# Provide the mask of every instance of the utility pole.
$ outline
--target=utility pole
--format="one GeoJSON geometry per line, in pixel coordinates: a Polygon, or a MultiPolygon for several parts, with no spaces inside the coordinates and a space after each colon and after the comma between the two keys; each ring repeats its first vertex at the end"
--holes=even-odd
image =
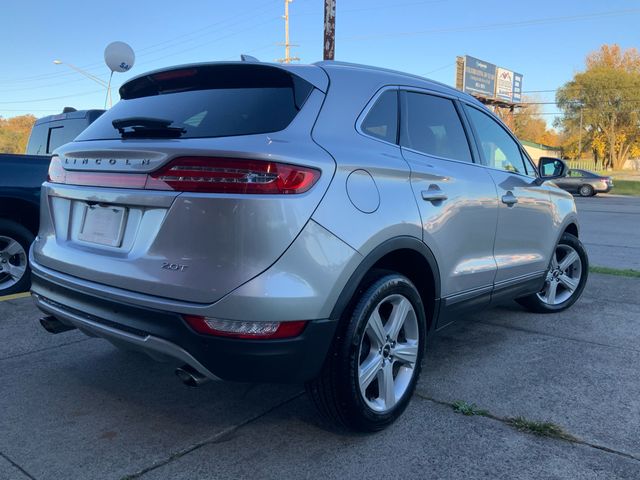
{"type": "Polygon", "coordinates": [[[336,6],[336,0],[324,0],[324,43],[323,60],[334,60],[335,54],[335,28],[336,6]]]}
{"type": "Polygon", "coordinates": [[[278,62],[283,63],[290,63],[293,61],[297,61],[301,60],[297,57],[290,57],[290,47],[295,45],[290,43],[289,34],[289,4],[294,0],[285,0],[285,13],[283,17],[285,21],[285,43],[280,45],[284,45],[285,49],[285,57],[277,60],[278,62]]]}

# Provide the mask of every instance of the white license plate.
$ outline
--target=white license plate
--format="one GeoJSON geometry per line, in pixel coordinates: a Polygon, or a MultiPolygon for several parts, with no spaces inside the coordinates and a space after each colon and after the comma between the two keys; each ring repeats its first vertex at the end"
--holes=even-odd
{"type": "Polygon", "coordinates": [[[122,207],[91,205],[87,205],[85,211],[81,229],[78,236],[80,240],[92,243],[114,247],[121,246],[123,236],[127,210],[122,207]]]}

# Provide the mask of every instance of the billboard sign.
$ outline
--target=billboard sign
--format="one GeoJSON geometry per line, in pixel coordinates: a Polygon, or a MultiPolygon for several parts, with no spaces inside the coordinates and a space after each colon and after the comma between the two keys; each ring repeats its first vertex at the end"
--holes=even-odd
{"type": "Polygon", "coordinates": [[[510,102],[512,101],[513,95],[514,72],[498,67],[496,77],[496,90],[495,94],[496,98],[510,102]]]}
{"type": "Polygon", "coordinates": [[[467,55],[463,57],[458,57],[457,68],[456,87],[471,95],[512,103],[516,103],[521,101],[522,93],[522,83],[523,75],[467,55]]]}
{"type": "Polygon", "coordinates": [[[485,62],[470,56],[465,56],[464,66],[463,89],[466,93],[474,94],[490,98],[494,97],[496,77],[496,66],[487,62],[485,62]]]}
{"type": "Polygon", "coordinates": [[[520,102],[522,98],[522,83],[523,75],[518,73],[513,74],[514,79],[513,88],[513,92],[512,101],[516,103],[520,102]]]}

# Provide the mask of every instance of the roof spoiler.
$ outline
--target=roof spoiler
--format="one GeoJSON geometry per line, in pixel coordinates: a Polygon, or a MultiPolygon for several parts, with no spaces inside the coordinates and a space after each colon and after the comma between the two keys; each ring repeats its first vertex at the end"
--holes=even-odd
{"type": "Polygon", "coordinates": [[[245,54],[241,54],[240,59],[241,57],[241,61],[246,62],[251,62],[260,63],[259,59],[258,59],[255,57],[245,54]]]}

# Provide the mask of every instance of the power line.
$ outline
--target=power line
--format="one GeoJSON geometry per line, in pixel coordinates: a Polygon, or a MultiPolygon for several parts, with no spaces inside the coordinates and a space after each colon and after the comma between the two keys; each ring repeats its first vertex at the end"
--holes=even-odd
{"type": "MultiPolygon", "coordinates": [[[[270,0],[256,7],[244,11],[229,18],[215,22],[206,26],[164,41],[152,44],[136,50],[143,53],[138,56],[142,57],[165,50],[174,46],[192,41],[196,38],[200,38],[218,31],[233,27],[251,20],[252,18],[244,15],[250,13],[254,14],[262,11],[266,11],[265,8],[270,9],[275,0],[270,0]],[[227,24],[215,32],[201,33],[202,32],[223,24],[227,24]],[[179,40],[188,36],[194,37],[184,40],[179,40]],[[157,49],[160,45],[165,45],[163,48],[157,49]],[[239,16],[241,20],[237,20],[239,16]],[[155,49],[155,51],[149,51],[155,49]]],[[[75,72],[61,72],[59,73],[46,73],[20,78],[0,80],[0,83],[4,85],[11,84],[19,84],[31,82],[40,82],[47,81],[53,78],[63,78],[75,75],[75,72]]],[[[95,62],[79,67],[84,70],[91,71],[96,71],[98,67],[103,67],[103,62],[95,62]]],[[[207,42],[196,47],[203,46],[211,42],[207,42]]],[[[181,50],[175,54],[183,53],[181,50]]],[[[193,49],[193,47],[185,50],[186,51],[193,49]]],[[[274,17],[272,21],[279,17],[274,17]]],[[[231,34],[234,35],[241,32],[231,34]]]]}
{"type": "Polygon", "coordinates": [[[45,101],[69,98],[88,95],[98,93],[104,93],[104,90],[96,90],[90,91],[74,94],[54,97],[26,100],[10,101],[6,101],[0,102],[0,104],[4,104],[27,103],[33,103],[45,101]]]}
{"type": "Polygon", "coordinates": [[[393,32],[371,35],[365,35],[346,37],[340,37],[340,41],[354,41],[381,38],[424,35],[444,33],[451,33],[489,30],[516,27],[535,26],[549,24],[553,24],[576,21],[636,14],[640,13],[640,9],[629,9],[623,10],[568,16],[556,17],[550,17],[511,22],[505,22],[480,25],[473,25],[416,31],[407,31],[393,32]]]}

